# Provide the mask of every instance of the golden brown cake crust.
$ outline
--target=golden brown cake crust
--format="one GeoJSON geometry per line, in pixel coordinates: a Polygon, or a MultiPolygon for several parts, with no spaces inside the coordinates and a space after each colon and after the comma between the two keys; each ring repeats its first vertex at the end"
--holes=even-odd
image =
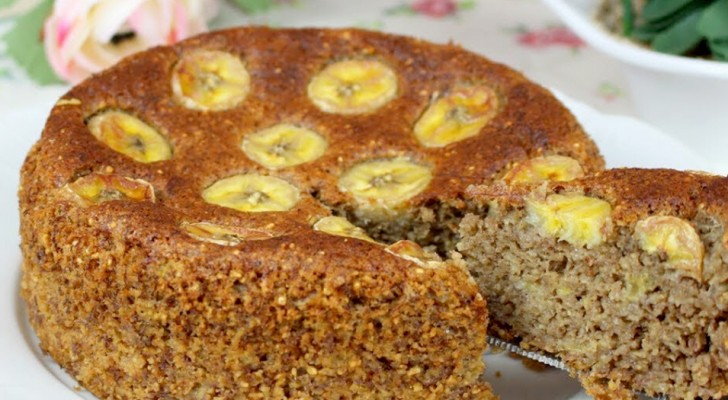
{"type": "MultiPolygon", "coordinates": [[[[612,217],[618,224],[631,225],[640,219],[650,215],[672,215],[691,220],[701,210],[728,221],[728,177],[697,171],[679,171],[671,169],[618,168],[597,172],[586,177],[567,182],[550,182],[543,191],[564,193],[575,192],[603,199],[613,206],[612,217]]],[[[495,197],[508,198],[516,205],[523,205],[527,195],[534,190],[534,185],[520,185],[510,186],[500,183],[489,186],[473,186],[467,189],[467,198],[482,201],[495,197]]]]}
{"type": "Polygon", "coordinates": [[[156,48],[131,57],[71,89],[52,110],[41,139],[30,152],[21,172],[20,202],[22,247],[24,258],[22,293],[42,347],[87,388],[100,397],[124,399],[287,398],[493,398],[488,386],[480,381],[487,315],[483,299],[459,260],[428,268],[386,252],[381,245],[312,231],[311,224],[341,204],[354,204],[351,196],[336,187],[342,173],[361,160],[404,156],[430,167],[434,176],[428,187],[401,207],[411,209],[434,202],[459,202],[467,185],[489,182],[515,162],[546,154],[563,154],[578,160],[587,172],[602,169],[603,160],[570,113],[549,93],[517,73],[453,45],[434,45],[405,37],[355,30],[242,28],[203,35],[170,47],[156,48]],[[397,71],[397,97],[376,111],[357,116],[323,113],[305,95],[310,78],[332,61],[373,57],[397,71]],[[196,49],[221,50],[242,58],[251,77],[250,95],[237,107],[215,112],[190,109],[173,100],[170,74],[181,56],[196,49]],[[413,124],[434,95],[462,82],[492,86],[501,100],[498,113],[477,136],[440,148],[424,148],[411,134],[413,124]],[[245,213],[203,202],[201,191],[219,179],[238,173],[256,173],[280,177],[300,189],[302,199],[288,212],[245,213]],[[270,171],[249,159],[239,147],[243,136],[282,121],[307,126],[327,139],[329,147],[321,158],[302,166],[270,171]],[[121,110],[142,119],[170,141],[172,159],[143,164],[113,150],[91,135],[86,121],[103,110],[121,110]],[[88,206],[69,196],[67,185],[95,173],[145,180],[154,187],[155,201],[108,201],[88,206]],[[195,221],[267,231],[273,237],[226,246],[199,241],[180,228],[195,221]]]}

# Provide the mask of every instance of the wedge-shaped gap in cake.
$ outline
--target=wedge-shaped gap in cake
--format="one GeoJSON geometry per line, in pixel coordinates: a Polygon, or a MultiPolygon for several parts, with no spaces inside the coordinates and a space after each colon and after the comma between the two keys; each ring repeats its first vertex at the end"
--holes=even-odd
{"type": "Polygon", "coordinates": [[[294,208],[300,199],[300,191],[296,186],[281,178],[253,173],[235,175],[218,180],[202,191],[202,197],[207,203],[229,208],[242,212],[283,212],[294,208]]]}
{"type": "Polygon", "coordinates": [[[393,244],[401,240],[408,240],[423,246],[429,251],[433,248],[442,249],[444,256],[445,243],[450,243],[452,238],[441,227],[450,223],[454,227],[461,214],[456,208],[439,201],[431,201],[419,206],[414,206],[412,200],[429,188],[433,177],[433,169],[426,160],[419,160],[417,156],[396,155],[398,156],[364,158],[350,166],[341,173],[338,182],[338,190],[351,196],[350,200],[333,204],[320,197],[318,199],[329,207],[334,214],[366,233],[370,237],[379,243],[393,244]]]}
{"type": "Polygon", "coordinates": [[[173,157],[173,149],[168,139],[156,128],[131,113],[117,109],[104,109],[90,116],[86,121],[87,126],[91,134],[97,139],[113,150],[138,162],[147,163],[168,160],[173,157]]]}
{"type": "Polygon", "coordinates": [[[196,49],[185,51],[172,69],[171,84],[173,96],[176,102],[188,108],[203,111],[220,111],[232,108],[243,102],[250,92],[251,80],[250,75],[243,61],[236,55],[220,50],[196,49]]]}
{"type": "Polygon", "coordinates": [[[479,134],[482,130],[497,114],[503,102],[494,88],[485,84],[458,83],[448,90],[442,93],[437,92],[432,95],[430,102],[414,124],[413,133],[420,144],[426,147],[443,147],[453,143],[459,142],[479,134]]]}
{"type": "Polygon", "coordinates": [[[313,75],[307,86],[307,95],[316,107],[327,113],[349,115],[370,113],[385,105],[397,96],[398,88],[398,80],[396,72],[384,62],[374,58],[351,58],[333,62],[326,66],[320,71],[313,75]]]}
{"type": "MultiPolygon", "coordinates": [[[[335,204],[327,204],[334,214],[366,232],[368,236],[379,242],[392,244],[401,240],[408,240],[416,243],[428,250],[434,249],[440,256],[447,257],[458,239],[458,225],[466,213],[487,214],[487,205],[480,204],[462,196],[455,196],[449,199],[429,199],[416,206],[408,205],[407,201],[421,192],[422,187],[409,192],[406,187],[399,189],[408,194],[392,202],[387,202],[388,196],[379,192],[389,188],[381,184],[392,179],[376,169],[377,165],[364,160],[342,174],[344,185],[339,181],[340,190],[351,193],[355,201],[335,204]],[[357,190],[351,191],[346,186],[364,189],[357,195],[357,190]]],[[[551,181],[568,181],[583,176],[584,172],[579,162],[570,157],[557,154],[535,156],[512,164],[494,176],[502,176],[501,181],[509,185],[526,185],[551,181]]],[[[415,161],[416,157],[391,157],[425,167],[428,163],[415,161]]],[[[319,201],[327,203],[321,196],[316,196],[319,201]]],[[[388,160],[373,157],[374,161],[388,160]]]]}

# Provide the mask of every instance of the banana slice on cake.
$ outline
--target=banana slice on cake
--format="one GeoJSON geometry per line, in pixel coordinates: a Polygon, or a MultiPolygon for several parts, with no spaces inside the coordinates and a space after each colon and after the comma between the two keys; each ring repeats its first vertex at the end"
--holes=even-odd
{"type": "Polygon", "coordinates": [[[569,181],[584,176],[584,172],[579,162],[570,157],[557,155],[548,155],[550,156],[537,157],[521,162],[514,166],[510,171],[505,174],[503,180],[508,183],[537,183],[545,181],[569,181]]]}
{"type": "Polygon", "coordinates": [[[414,128],[415,136],[421,144],[427,147],[442,147],[468,138],[477,135],[480,131],[496,114],[498,107],[498,97],[494,90],[486,86],[461,86],[455,88],[443,97],[436,98],[428,107],[416,122],[414,128]]]}
{"type": "Polygon", "coordinates": [[[397,158],[372,160],[362,162],[354,166],[343,174],[339,180],[339,187],[342,191],[351,193],[356,199],[371,206],[380,207],[390,207],[395,206],[417,195],[427,187],[432,178],[432,172],[428,167],[415,163],[402,157],[397,158]]]}
{"type": "Polygon", "coordinates": [[[350,237],[374,243],[376,243],[363,229],[354,225],[345,218],[336,216],[329,216],[321,219],[313,225],[313,230],[324,232],[333,235],[345,237],[350,237]]]}
{"type": "Polygon", "coordinates": [[[272,238],[274,235],[267,231],[257,229],[232,227],[228,227],[206,222],[198,222],[194,223],[183,223],[182,228],[188,235],[198,240],[228,246],[233,246],[247,240],[263,240],[272,238]]]}
{"type": "Polygon", "coordinates": [[[635,234],[643,250],[651,254],[661,252],[667,256],[667,265],[680,270],[698,281],[702,281],[702,269],[705,250],[702,240],[693,226],[687,221],[677,217],[671,216],[656,215],[639,220],[635,227],[635,234]]]}
{"type": "Polygon", "coordinates": [[[117,110],[107,110],[90,117],[87,124],[92,135],[112,149],[139,162],[148,163],[170,159],[172,155],[172,149],[165,137],[149,125],[138,118],[125,112],[117,110]]]}
{"type": "Polygon", "coordinates": [[[245,137],[242,144],[242,149],[250,159],[270,169],[279,169],[298,165],[315,160],[324,154],[328,146],[327,141],[322,136],[311,130],[289,124],[279,124],[245,137]]]}
{"type": "Polygon", "coordinates": [[[299,200],[300,196],[299,190],[294,186],[279,178],[254,174],[241,174],[219,180],[204,190],[202,194],[204,200],[209,203],[245,212],[265,212],[286,211],[294,207],[299,200]]]}
{"type": "Polygon", "coordinates": [[[394,71],[383,63],[379,61],[368,59],[361,60],[346,60],[337,62],[328,66],[311,79],[307,89],[308,95],[312,102],[321,110],[329,113],[342,114],[360,114],[372,111],[382,106],[394,98],[397,92],[397,77],[394,71]]]}
{"type": "Polygon", "coordinates": [[[95,204],[115,200],[148,201],[155,202],[155,196],[154,189],[149,182],[139,179],[130,178],[113,174],[101,174],[93,173],[77,179],[65,187],[86,203],[95,204]]]}
{"type": "Polygon", "coordinates": [[[418,265],[424,267],[441,265],[442,260],[436,253],[424,250],[419,244],[409,240],[400,240],[385,247],[385,251],[389,253],[413,262],[418,265]]]}
{"type": "Polygon", "coordinates": [[[584,246],[592,248],[600,244],[605,240],[611,225],[611,218],[612,208],[609,203],[601,199],[573,193],[565,194],[552,194],[543,199],[539,199],[534,197],[527,199],[526,204],[528,213],[526,221],[537,228],[543,233],[577,246],[584,246]]]}
{"type": "Polygon", "coordinates": [[[192,109],[217,111],[232,108],[244,100],[250,91],[250,76],[240,58],[232,54],[221,51],[209,50],[197,50],[184,55],[180,61],[175,65],[172,76],[172,88],[175,99],[181,104],[192,109]]]}

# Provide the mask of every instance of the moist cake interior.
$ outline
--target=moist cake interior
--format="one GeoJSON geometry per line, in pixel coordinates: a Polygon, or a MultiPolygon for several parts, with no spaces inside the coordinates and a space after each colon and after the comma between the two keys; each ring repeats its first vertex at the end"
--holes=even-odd
{"type": "Polygon", "coordinates": [[[462,221],[457,247],[487,299],[491,319],[489,334],[521,344],[525,348],[556,354],[574,371],[590,394],[600,399],[633,398],[630,388],[655,396],[662,394],[684,399],[717,399],[727,394],[728,348],[728,275],[723,202],[727,178],[664,170],[627,170],[607,171],[568,183],[552,183],[547,188],[532,185],[528,190],[499,187],[478,188],[480,201],[489,204],[487,212],[467,215],[462,221]],[[581,219],[571,228],[605,236],[597,241],[578,243],[578,232],[548,233],[538,212],[543,196],[562,196],[570,202],[559,206],[581,219]],[[593,204],[579,204],[585,200],[605,201],[606,217],[593,231],[590,225],[600,213],[593,204]],[[659,247],[655,250],[649,247],[654,242],[659,247]]]}

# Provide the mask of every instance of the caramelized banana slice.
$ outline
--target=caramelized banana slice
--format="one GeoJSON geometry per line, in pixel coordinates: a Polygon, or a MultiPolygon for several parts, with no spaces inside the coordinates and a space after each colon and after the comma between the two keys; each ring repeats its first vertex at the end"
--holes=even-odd
{"type": "Polygon", "coordinates": [[[231,108],[244,101],[250,90],[250,76],[239,57],[222,51],[206,50],[195,50],[184,55],[174,68],[172,76],[172,91],[177,102],[191,109],[217,111],[231,108]]]}
{"type": "Polygon", "coordinates": [[[188,235],[198,240],[209,242],[221,245],[232,246],[236,245],[244,241],[251,240],[263,240],[272,238],[274,235],[267,231],[255,229],[234,227],[228,227],[206,222],[197,222],[195,223],[183,223],[182,228],[188,235]]]}
{"type": "Polygon", "coordinates": [[[486,86],[459,86],[454,89],[444,96],[434,100],[415,123],[414,130],[415,136],[424,147],[442,147],[477,135],[484,126],[495,116],[498,108],[498,97],[494,90],[486,86]]]}
{"type": "Polygon", "coordinates": [[[324,232],[333,235],[345,237],[349,237],[366,241],[376,243],[363,229],[354,225],[346,219],[342,217],[332,216],[327,216],[316,222],[313,226],[313,230],[324,232]]]}
{"type": "Polygon", "coordinates": [[[361,162],[344,173],[339,180],[339,189],[350,193],[357,199],[373,206],[381,206],[388,207],[395,206],[417,195],[427,187],[432,178],[432,173],[429,168],[400,157],[391,159],[372,160],[361,162]]]}
{"type": "Polygon", "coordinates": [[[148,201],[155,202],[154,190],[152,186],[149,182],[139,179],[134,179],[112,174],[100,174],[94,173],[79,178],[73,182],[66,185],[66,188],[76,195],[85,202],[95,204],[115,200],[148,201]]]}
{"type": "Polygon", "coordinates": [[[279,169],[298,165],[315,160],[324,154],[328,146],[327,142],[322,136],[311,130],[288,124],[279,124],[245,137],[242,144],[243,150],[250,159],[270,169],[279,169]]]}
{"type": "Polygon", "coordinates": [[[682,271],[698,281],[702,281],[702,272],[704,252],[704,245],[694,227],[688,222],[680,218],[672,216],[651,216],[637,222],[635,229],[635,234],[640,243],[641,248],[648,253],[664,252],[667,257],[667,264],[671,267],[682,271]]]}
{"type": "Polygon", "coordinates": [[[438,255],[434,253],[425,251],[421,246],[414,242],[407,240],[400,240],[386,247],[385,251],[407,260],[411,261],[420,266],[432,266],[439,265],[442,261],[438,255]]]}
{"type": "Polygon", "coordinates": [[[549,155],[551,156],[538,157],[527,160],[517,164],[504,176],[503,180],[509,184],[532,183],[537,183],[547,181],[569,181],[584,176],[584,172],[579,162],[570,157],[557,155],[549,155]]]}
{"type": "Polygon", "coordinates": [[[325,112],[339,114],[360,114],[372,111],[382,106],[394,98],[397,92],[397,77],[393,70],[381,62],[374,60],[344,60],[329,65],[311,79],[307,89],[308,96],[317,107],[325,112]]]}
{"type": "Polygon", "coordinates": [[[172,149],[166,138],[153,128],[136,117],[120,110],[109,110],[98,113],[90,118],[87,124],[92,135],[112,149],[139,162],[148,163],[170,159],[172,155],[172,149]]]}
{"type": "Polygon", "coordinates": [[[299,190],[288,182],[278,178],[254,174],[241,174],[219,180],[204,190],[202,196],[206,202],[244,212],[265,212],[286,211],[294,207],[299,200],[300,196],[299,190]]]}

